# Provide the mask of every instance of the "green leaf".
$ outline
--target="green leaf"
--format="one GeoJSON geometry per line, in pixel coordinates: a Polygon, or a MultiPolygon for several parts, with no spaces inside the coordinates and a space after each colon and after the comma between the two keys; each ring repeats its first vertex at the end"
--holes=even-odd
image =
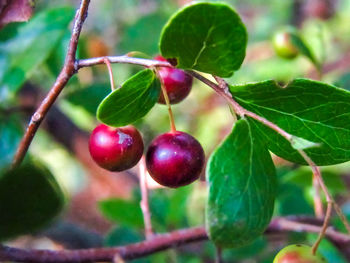
{"type": "Polygon", "coordinates": [[[51,173],[46,168],[41,165],[32,163],[26,163],[16,169],[5,172],[0,175],[0,240],[8,239],[20,235],[30,233],[45,225],[53,219],[63,208],[64,200],[63,194],[59,186],[51,173]]]}
{"type": "Polygon", "coordinates": [[[232,132],[216,150],[210,158],[207,168],[207,176],[209,184],[209,194],[206,215],[206,225],[208,233],[212,241],[217,245],[221,247],[238,247],[252,243],[255,240],[264,232],[270,222],[274,206],[274,202],[276,191],[276,182],[275,169],[268,151],[263,142],[253,128],[249,120],[242,119],[237,121],[232,132]]]}
{"type": "Polygon", "coordinates": [[[230,77],[235,70],[239,69],[244,59],[247,42],[247,35],[245,27],[237,13],[228,5],[224,3],[219,3],[199,2],[185,7],[180,10],[171,17],[163,29],[160,41],[160,47],[161,53],[164,57],[177,60],[177,67],[185,69],[193,69],[223,77],[230,77]]]}
{"type": "Polygon", "coordinates": [[[18,119],[12,115],[6,117],[4,116],[0,116],[0,157],[1,155],[0,162],[0,171],[11,164],[12,160],[22,136],[23,132],[21,125],[18,119]]]}
{"type": "Polygon", "coordinates": [[[157,80],[153,71],[149,69],[145,69],[132,77],[122,84],[122,87],[113,91],[102,101],[97,110],[97,118],[102,122],[108,125],[117,127],[120,126],[124,126],[132,123],[146,115],[148,113],[158,100],[160,92],[160,85],[158,80],[157,80]]]}
{"type": "MultiPolygon", "coordinates": [[[[244,85],[230,86],[230,91],[240,105],[251,111],[264,117],[277,125],[284,130],[293,135],[316,144],[316,146],[305,149],[305,151],[312,160],[318,165],[328,165],[340,163],[350,160],[350,94],[348,91],[320,82],[304,79],[297,79],[283,87],[279,86],[275,81],[271,80],[244,85]]],[[[289,142],[276,132],[260,123],[254,120],[253,124],[259,130],[263,140],[267,142],[269,149],[277,155],[287,160],[302,164],[306,164],[304,160],[289,142]]]]}
{"type": "Polygon", "coordinates": [[[18,29],[17,35],[15,37],[0,43],[0,56],[4,56],[6,62],[0,73],[0,87],[1,93],[6,94],[1,100],[8,99],[12,92],[16,92],[35,69],[39,65],[46,59],[62,37],[74,15],[74,10],[69,7],[62,7],[45,11],[32,18],[28,23],[24,23],[18,29]]]}
{"type": "Polygon", "coordinates": [[[138,203],[132,202],[127,200],[119,199],[110,199],[99,202],[99,208],[103,215],[108,219],[114,222],[123,224],[127,226],[136,227],[140,228],[143,227],[143,217],[141,209],[138,203]]]}

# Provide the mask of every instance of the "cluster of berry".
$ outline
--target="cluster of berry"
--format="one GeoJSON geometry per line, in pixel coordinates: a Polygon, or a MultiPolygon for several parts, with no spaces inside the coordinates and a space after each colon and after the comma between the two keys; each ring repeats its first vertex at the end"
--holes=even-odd
{"type": "MultiPolygon", "coordinates": [[[[146,155],[146,165],[149,173],[155,181],[164,186],[175,188],[189,184],[194,181],[199,177],[205,162],[205,156],[201,145],[195,138],[185,132],[175,131],[171,131],[160,135],[153,140],[148,148],[146,155]]],[[[136,165],[141,158],[144,150],[144,144],[140,133],[135,127],[129,126],[114,128],[100,123],[93,131],[90,137],[89,144],[90,153],[95,162],[101,167],[111,171],[122,171],[130,168],[136,165]]],[[[181,70],[172,68],[163,67],[159,69],[159,76],[166,90],[170,104],[180,103],[190,92],[192,85],[192,77],[181,70]]],[[[165,98],[161,93],[158,103],[165,104],[165,98]]],[[[155,58],[160,61],[165,61],[163,57],[159,56],[155,58]]]]}

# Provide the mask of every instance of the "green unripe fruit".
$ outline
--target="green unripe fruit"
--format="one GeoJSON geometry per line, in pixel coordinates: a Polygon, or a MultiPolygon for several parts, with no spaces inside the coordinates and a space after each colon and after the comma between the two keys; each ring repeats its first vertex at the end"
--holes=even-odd
{"type": "Polygon", "coordinates": [[[277,55],[283,58],[290,59],[292,59],[296,57],[299,53],[299,51],[297,47],[293,44],[292,39],[293,35],[292,37],[293,32],[290,31],[292,30],[281,30],[283,31],[278,31],[273,37],[273,46],[275,51],[277,55]]]}
{"type": "Polygon", "coordinates": [[[298,244],[296,245],[290,245],[282,249],[276,256],[273,262],[274,263],[327,263],[326,259],[319,253],[317,251],[316,255],[312,255],[312,248],[306,245],[302,245],[298,244]]]}

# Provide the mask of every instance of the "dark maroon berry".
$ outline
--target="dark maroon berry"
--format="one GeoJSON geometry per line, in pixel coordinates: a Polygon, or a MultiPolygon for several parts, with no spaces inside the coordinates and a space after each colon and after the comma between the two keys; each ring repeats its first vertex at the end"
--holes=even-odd
{"type": "Polygon", "coordinates": [[[100,123],[93,131],[90,137],[89,144],[89,150],[92,157],[97,164],[101,167],[111,171],[122,171],[130,168],[136,165],[142,156],[144,147],[142,138],[137,129],[132,126],[128,126],[116,128],[110,127],[100,123]]]}
{"type": "MultiPolygon", "coordinates": [[[[175,104],[180,102],[187,97],[191,90],[192,86],[193,78],[182,70],[168,67],[161,67],[158,71],[161,79],[164,85],[168,95],[171,104],[175,104]]],[[[161,105],[166,103],[162,92],[158,101],[161,105]]],[[[159,61],[168,61],[161,56],[158,56],[154,58],[159,61]]]]}
{"type": "Polygon", "coordinates": [[[199,142],[193,137],[186,133],[177,131],[175,132],[169,132],[161,135],[154,139],[148,149],[146,157],[146,163],[148,171],[154,180],[160,184],[165,186],[175,188],[189,184],[194,181],[200,176],[205,160],[204,152],[199,142]]]}

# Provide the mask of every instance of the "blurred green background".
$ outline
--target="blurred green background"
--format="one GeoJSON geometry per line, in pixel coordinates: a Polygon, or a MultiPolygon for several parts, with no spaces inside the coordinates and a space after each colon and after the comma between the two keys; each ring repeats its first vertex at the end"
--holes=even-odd
{"type": "MultiPolygon", "coordinates": [[[[121,245],[143,240],[143,221],[139,206],[140,194],[138,188],[137,167],[122,173],[108,173],[95,166],[88,155],[87,145],[88,135],[97,124],[95,113],[98,104],[110,91],[108,72],[103,65],[84,69],[71,79],[30,146],[30,155],[44,163],[51,171],[65,192],[66,204],[64,210],[56,220],[45,229],[7,242],[23,247],[72,248],[121,245]]],[[[300,56],[293,60],[285,60],[276,56],[270,41],[274,32],[285,25],[293,25],[299,29],[304,40],[324,66],[323,81],[350,90],[350,0],[331,1],[323,0],[232,0],[228,2],[238,11],[247,28],[249,40],[246,58],[241,68],[228,81],[232,84],[274,79],[285,83],[296,77],[319,78],[313,66],[306,58],[300,56]]],[[[32,112],[52,85],[63,64],[70,33],[71,24],[78,1],[58,0],[47,1],[37,0],[34,15],[29,22],[9,24],[0,30],[0,119],[0,170],[8,166],[32,112]]],[[[151,58],[158,54],[158,43],[160,31],[167,20],[178,8],[191,1],[179,0],[92,0],[79,43],[78,58],[125,54],[134,51],[139,51],[151,58]]],[[[226,103],[204,85],[195,80],[190,97],[173,107],[177,129],[191,134],[198,139],[203,146],[207,157],[218,144],[230,131],[234,120],[226,103]]],[[[203,224],[206,193],[203,173],[201,181],[177,190],[152,189],[150,198],[153,226],[158,233],[203,224]]],[[[300,215],[313,215],[311,172],[308,168],[296,166],[274,157],[280,179],[275,211],[275,216],[300,215]]],[[[264,236],[251,245],[240,249],[224,250],[223,257],[226,262],[270,262],[278,250],[288,243],[300,242],[310,244],[315,238],[315,234],[284,234],[264,236]]],[[[163,252],[132,262],[214,262],[215,250],[212,244],[205,242],[163,252]]],[[[350,218],[349,179],[350,163],[324,168],[325,181],[350,218]]],[[[158,134],[168,131],[169,123],[166,106],[156,105],[146,117],[134,124],[143,134],[146,146],[158,134]]],[[[349,262],[330,241],[323,240],[319,249],[332,263],[349,262]]],[[[112,68],[117,86],[122,83],[142,67],[114,64],[112,68]]],[[[336,219],[335,226],[341,226],[336,219]]]]}

